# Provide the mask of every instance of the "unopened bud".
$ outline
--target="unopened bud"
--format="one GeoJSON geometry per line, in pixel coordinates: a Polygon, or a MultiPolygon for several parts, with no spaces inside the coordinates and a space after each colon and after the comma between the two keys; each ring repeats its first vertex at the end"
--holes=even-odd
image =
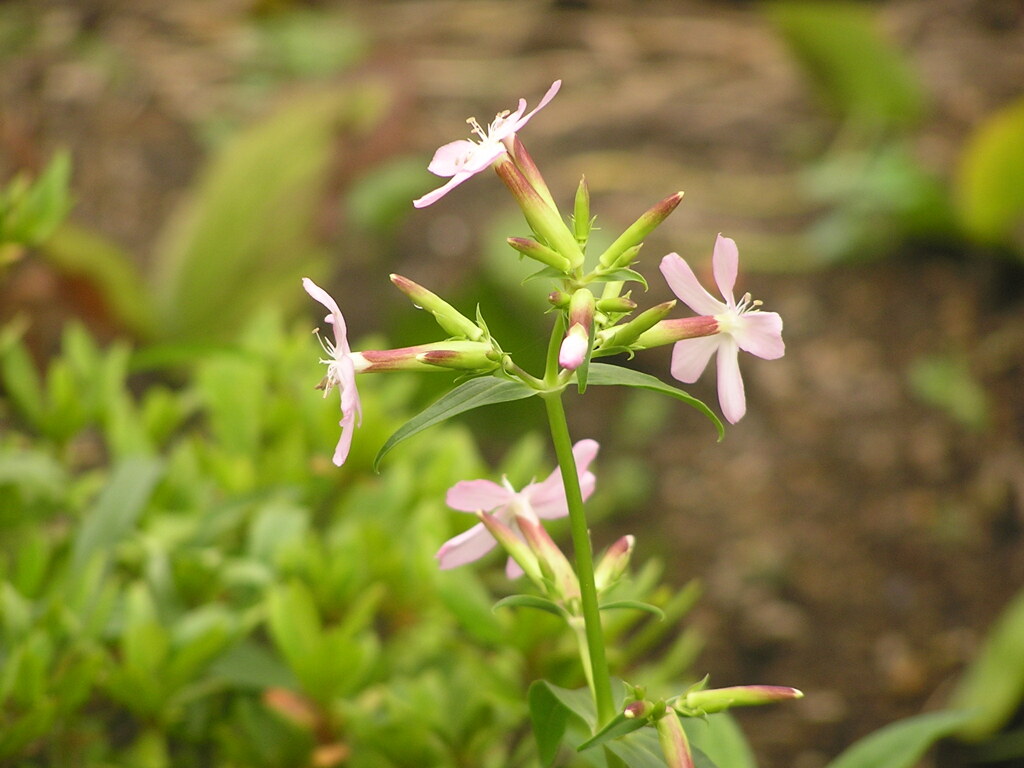
{"type": "Polygon", "coordinates": [[[437,348],[427,350],[418,355],[417,360],[427,364],[443,368],[459,370],[486,371],[494,370],[498,365],[498,361],[490,346],[486,344],[477,342],[449,342],[437,345],[437,348]]]}
{"type": "Polygon", "coordinates": [[[537,557],[524,541],[508,526],[495,516],[486,512],[481,511],[476,514],[488,531],[498,542],[512,559],[522,568],[524,572],[538,587],[543,588],[544,580],[537,557]]]}
{"type": "Polygon", "coordinates": [[[522,254],[562,272],[568,271],[569,263],[567,259],[555,251],[529,238],[511,237],[506,239],[510,246],[522,254]]]}
{"type": "Polygon", "coordinates": [[[577,241],[582,246],[588,241],[591,227],[590,202],[589,189],[585,177],[582,177],[575,196],[573,217],[574,233],[577,241]]]}
{"type": "Polygon", "coordinates": [[[802,698],[804,694],[796,688],[780,686],[751,685],[691,691],[678,698],[672,706],[682,714],[690,716],[698,716],[722,711],[739,706],[757,706],[786,700],[802,698]]]}
{"type": "Polygon", "coordinates": [[[595,307],[595,298],[588,288],[580,288],[575,291],[570,300],[568,312],[568,321],[569,327],[561,346],[559,356],[559,365],[568,370],[575,370],[585,361],[590,349],[595,307]]]}
{"type": "Polygon", "coordinates": [[[415,305],[429,311],[434,317],[437,322],[445,331],[453,336],[478,341],[484,337],[484,333],[482,329],[441,298],[427,289],[411,280],[400,275],[392,274],[390,278],[394,285],[412,300],[415,305]]]}
{"type": "Polygon", "coordinates": [[[567,332],[562,342],[559,352],[559,366],[567,370],[575,370],[581,366],[586,358],[590,343],[589,334],[586,328],[579,324],[574,324],[567,332]]]}
{"type": "Polygon", "coordinates": [[[566,226],[557,210],[534,188],[522,170],[507,156],[494,163],[495,170],[506,185],[519,205],[530,227],[548,246],[561,255],[569,262],[569,269],[575,269],[583,264],[584,255],[573,234],[566,226]]]}
{"type": "Polygon", "coordinates": [[[597,310],[607,314],[623,314],[631,312],[637,308],[636,302],[626,297],[600,298],[596,303],[597,310]]]}
{"type": "Polygon", "coordinates": [[[695,317],[662,320],[634,340],[633,347],[637,349],[645,349],[665,345],[686,339],[715,335],[719,329],[718,321],[712,316],[699,316],[695,317]]]}
{"type": "MultiPolygon", "coordinates": [[[[647,236],[673,212],[683,197],[683,192],[678,192],[661,201],[643,214],[614,241],[599,258],[599,262],[602,267],[610,267],[620,261],[619,257],[628,249],[639,246],[647,236]]],[[[620,263],[619,266],[628,266],[620,263]]]]}
{"type": "Polygon", "coordinates": [[[601,346],[605,348],[616,347],[628,347],[638,340],[642,335],[663,320],[676,304],[676,300],[670,300],[646,310],[625,324],[606,329],[600,332],[599,339],[601,346]]]}
{"type": "Polygon", "coordinates": [[[472,370],[489,371],[497,367],[497,362],[491,359],[492,349],[488,343],[454,340],[386,350],[367,350],[350,355],[357,373],[365,373],[412,370],[419,371],[431,370],[435,371],[450,368],[462,370],[472,370]]]}
{"type": "Polygon", "coordinates": [[[619,539],[608,548],[596,567],[594,575],[597,590],[602,591],[617,583],[627,569],[635,543],[635,537],[630,534],[619,539]]]}
{"type": "Polygon", "coordinates": [[[557,206],[538,168],[517,134],[513,134],[512,140],[504,140],[506,148],[516,165],[531,185],[552,209],[557,211],[557,206]]]}
{"type": "Polygon", "coordinates": [[[547,300],[556,308],[567,308],[570,302],[571,296],[567,293],[563,291],[557,291],[557,290],[550,293],[547,300]]]}
{"type": "Polygon", "coordinates": [[[679,717],[673,710],[669,709],[664,716],[657,720],[656,725],[659,741],[668,768],[694,768],[694,762],[686,734],[679,717]]]}
{"type": "Polygon", "coordinates": [[[623,715],[628,719],[643,719],[648,717],[655,711],[655,703],[644,700],[639,700],[630,703],[624,708],[623,715]]]}
{"type": "Polygon", "coordinates": [[[564,554],[547,532],[539,520],[531,513],[516,512],[516,522],[528,546],[536,557],[542,573],[553,585],[557,593],[556,597],[565,600],[580,597],[579,584],[573,568],[564,554]]]}

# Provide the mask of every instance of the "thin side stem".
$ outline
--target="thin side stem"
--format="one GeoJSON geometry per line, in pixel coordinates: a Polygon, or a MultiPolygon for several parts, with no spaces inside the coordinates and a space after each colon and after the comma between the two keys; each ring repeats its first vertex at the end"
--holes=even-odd
{"type": "Polygon", "coordinates": [[[572,445],[560,392],[550,392],[542,395],[546,408],[556,456],[560,467],[568,505],[577,576],[579,581],[581,606],[585,625],[586,644],[589,651],[590,671],[588,678],[592,683],[599,725],[603,725],[614,717],[615,709],[605,649],[594,574],[593,558],[576,463],[572,451],[572,445]]]}

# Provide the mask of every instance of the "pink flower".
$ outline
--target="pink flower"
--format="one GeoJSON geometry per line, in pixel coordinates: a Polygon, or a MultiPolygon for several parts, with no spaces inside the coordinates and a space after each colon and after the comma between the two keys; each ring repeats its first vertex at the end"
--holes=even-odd
{"type": "Polygon", "coordinates": [[[735,423],[744,415],[746,408],[744,387],[738,364],[738,351],[743,350],[764,359],[776,359],[784,356],[785,348],[782,338],[783,321],[777,313],[759,311],[760,301],[753,301],[747,292],[737,304],[733,291],[738,269],[738,250],[734,240],[718,235],[713,254],[713,273],[724,302],[713,297],[700,284],[689,265],[675,253],[668,254],[661,262],[661,270],[672,291],[694,311],[703,316],[712,316],[717,323],[717,334],[677,341],[673,349],[671,372],[673,377],[686,383],[694,383],[717,351],[718,392],[723,414],[730,423],[735,423]]]}
{"type": "Polygon", "coordinates": [[[361,405],[355,383],[355,367],[351,350],[347,338],[347,331],[344,319],[334,299],[325,291],[308,278],[303,278],[302,283],[304,288],[309,295],[330,310],[325,320],[333,325],[334,343],[321,338],[321,342],[330,359],[320,360],[328,366],[327,373],[321,385],[324,390],[324,397],[335,386],[339,389],[342,415],[340,423],[342,431],[333,456],[333,463],[338,466],[343,465],[349,453],[354,428],[361,422],[361,405]]]}
{"type": "Polygon", "coordinates": [[[484,170],[505,153],[515,134],[541,109],[557,94],[561,84],[560,80],[554,82],[535,109],[525,114],[527,102],[520,98],[517,110],[511,112],[506,110],[497,114],[494,120],[484,130],[473,117],[467,120],[479,140],[468,139],[458,140],[442,146],[435,153],[427,169],[436,175],[450,178],[443,186],[414,201],[414,206],[418,208],[425,207],[435,202],[468,178],[484,170]]]}
{"type": "MultiPolygon", "coordinates": [[[[445,502],[453,509],[466,512],[488,511],[503,524],[511,526],[516,516],[524,516],[531,520],[560,518],[569,515],[560,468],[556,469],[542,482],[529,484],[517,493],[505,479],[501,485],[484,479],[459,482],[448,491],[445,502]]],[[[436,555],[441,569],[449,569],[475,561],[494,548],[497,542],[481,522],[444,543],[436,555]]],[[[587,469],[599,450],[599,444],[587,438],[576,443],[573,449],[583,499],[587,500],[595,488],[595,475],[587,469]]],[[[510,557],[505,571],[509,578],[516,578],[523,572],[510,557]]]]}

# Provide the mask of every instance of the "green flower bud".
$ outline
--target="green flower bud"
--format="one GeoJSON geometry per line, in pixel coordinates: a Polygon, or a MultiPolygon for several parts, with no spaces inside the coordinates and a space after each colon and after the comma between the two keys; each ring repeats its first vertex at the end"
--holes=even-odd
{"type": "Polygon", "coordinates": [[[614,265],[621,266],[629,266],[619,262],[622,255],[629,249],[642,244],[643,240],[675,210],[683,196],[683,192],[678,192],[661,201],[642,215],[615,240],[599,258],[599,262],[602,267],[608,268],[614,265]]]}
{"type": "Polygon", "coordinates": [[[445,301],[424,287],[400,275],[392,274],[390,278],[394,285],[412,300],[415,305],[429,311],[443,330],[455,337],[466,338],[477,342],[485,336],[483,330],[445,301]]]}
{"type": "Polygon", "coordinates": [[[566,227],[557,210],[544,199],[532,185],[517,165],[507,157],[497,160],[494,167],[516,200],[532,230],[550,247],[568,260],[570,269],[575,269],[583,264],[584,256],[572,232],[566,227]]]}
{"type": "Polygon", "coordinates": [[[676,301],[672,300],[655,306],[645,311],[625,324],[606,329],[598,334],[598,340],[601,347],[609,348],[614,347],[631,347],[643,334],[656,325],[674,308],[676,301]]]}
{"type": "Polygon", "coordinates": [[[553,250],[529,238],[511,237],[506,239],[509,245],[520,253],[563,272],[567,272],[569,268],[569,262],[565,257],[553,250]]]}
{"type": "Polygon", "coordinates": [[[585,177],[582,177],[575,196],[573,220],[575,238],[582,248],[588,241],[592,222],[590,211],[590,198],[589,189],[585,177]]]}
{"type": "Polygon", "coordinates": [[[717,689],[695,690],[682,695],[673,703],[673,707],[681,714],[688,716],[699,716],[723,711],[738,706],[757,706],[785,700],[802,698],[804,694],[796,688],[780,686],[750,685],[717,689]]]}

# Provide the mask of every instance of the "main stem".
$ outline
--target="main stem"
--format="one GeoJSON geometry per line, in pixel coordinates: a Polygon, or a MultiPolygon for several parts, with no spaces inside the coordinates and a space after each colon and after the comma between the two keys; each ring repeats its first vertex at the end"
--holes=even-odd
{"type": "Polygon", "coordinates": [[[545,403],[556,456],[560,468],[567,500],[585,630],[586,643],[589,653],[590,672],[599,725],[603,725],[614,717],[615,710],[598,603],[590,538],[584,510],[580,484],[560,391],[545,393],[542,397],[545,403]]]}

